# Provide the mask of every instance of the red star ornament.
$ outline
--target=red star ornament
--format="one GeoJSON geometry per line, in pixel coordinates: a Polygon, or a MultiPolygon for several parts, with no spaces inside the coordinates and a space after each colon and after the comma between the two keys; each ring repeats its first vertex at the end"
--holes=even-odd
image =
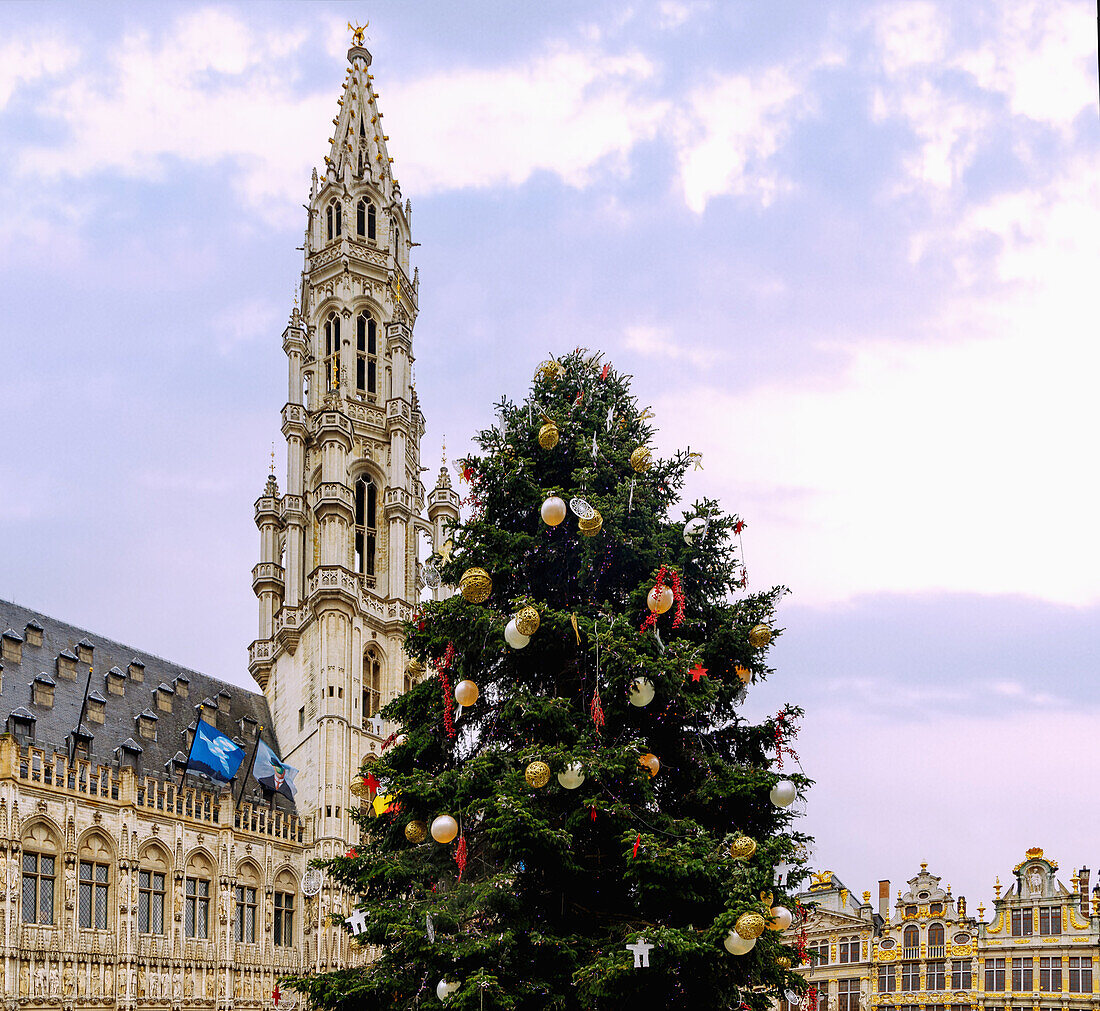
{"type": "Polygon", "coordinates": [[[702,678],[708,675],[708,669],[704,667],[698,662],[693,669],[689,673],[691,674],[693,682],[697,682],[702,678]]]}

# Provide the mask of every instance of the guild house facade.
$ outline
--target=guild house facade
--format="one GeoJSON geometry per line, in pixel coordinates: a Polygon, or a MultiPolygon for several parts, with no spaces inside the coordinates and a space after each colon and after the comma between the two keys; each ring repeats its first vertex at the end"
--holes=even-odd
{"type": "Polygon", "coordinates": [[[349,897],[306,872],[310,859],[343,853],[359,840],[352,810],[362,803],[360,764],[379,753],[390,730],[376,714],[417,676],[402,653],[401,629],[423,587],[417,547],[422,537],[439,546],[460,504],[444,469],[430,494],[421,483],[420,444],[425,424],[412,384],[413,338],[419,283],[410,268],[411,210],[393,174],[366,48],[353,44],[328,153],[310,188],[300,291],[281,341],[288,361],[287,399],[281,411],[287,463],[283,489],[272,473],[254,506],[261,553],[251,577],[259,605],[258,636],[248,649],[248,669],[260,692],[244,690],[14,603],[0,601],[0,867],[8,886],[0,891],[0,987],[7,1009],[270,1008],[276,978],[283,973],[353,964],[371,955],[351,941],[340,921],[351,912],[349,897]],[[298,772],[295,801],[263,794],[244,763],[230,790],[182,774],[198,720],[216,726],[251,755],[258,735],[298,772]]]}
{"type": "Polygon", "coordinates": [[[1068,888],[1057,879],[1058,865],[1037,848],[1028,850],[1005,887],[998,876],[992,910],[979,905],[976,916],[969,914],[964,896],[956,897],[924,863],[890,907],[890,881],[879,881],[877,908],[871,907],[869,891],[857,903],[832,871],[813,875],[809,888],[798,897],[808,914],[805,922],[809,965],[800,970],[815,991],[818,1011],[1083,1011],[1100,1007],[1100,887],[1089,893],[1090,870],[1084,867],[1072,874],[1068,888]]]}

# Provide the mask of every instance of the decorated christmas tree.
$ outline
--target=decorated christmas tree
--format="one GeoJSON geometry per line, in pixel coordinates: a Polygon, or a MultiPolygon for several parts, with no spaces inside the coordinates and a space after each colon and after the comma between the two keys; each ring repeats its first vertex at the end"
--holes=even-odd
{"type": "Polygon", "coordinates": [[[362,812],[363,843],[326,867],[359,901],[348,927],[361,943],[382,946],[382,956],[365,967],[286,981],[324,1008],[412,1008],[438,1001],[453,1009],[694,1009],[767,1007],[775,997],[805,988],[790,968],[806,957],[781,934],[790,923],[804,837],[792,831],[790,804],[808,781],[790,772],[789,739],[800,711],[792,707],[755,726],[738,714],[747,689],[771,672],[766,660],[780,588],[749,594],[735,545],[744,524],[705,499],[674,520],[671,514],[696,454],[654,459],[649,411],[639,411],[626,375],[580,350],[540,366],[526,403],[500,402],[497,425],[478,436],[481,454],[460,462],[469,515],[426,566],[426,582],[457,586],[461,592],[426,604],[407,628],[406,652],[427,674],[382,712],[399,729],[365,777],[379,798],[362,812]]]}

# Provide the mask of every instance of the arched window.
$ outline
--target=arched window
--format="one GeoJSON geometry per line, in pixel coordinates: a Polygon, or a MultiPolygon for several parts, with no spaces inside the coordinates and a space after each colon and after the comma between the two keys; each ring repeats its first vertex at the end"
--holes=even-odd
{"type": "Polygon", "coordinates": [[[326,209],[326,240],[331,241],[340,237],[342,233],[342,204],[335,199],[329,203],[326,209]]]}
{"type": "Polygon", "coordinates": [[[150,846],[142,854],[139,861],[138,878],[138,933],[161,935],[165,933],[165,913],[166,881],[169,877],[170,870],[169,861],[164,851],[159,846],[150,846]]]}
{"type": "Polygon", "coordinates": [[[372,239],[376,239],[376,213],[374,204],[370,202],[367,208],[367,238],[372,239]]]}
{"type": "Polygon", "coordinates": [[[55,905],[58,841],[46,824],[38,823],[25,833],[22,842],[23,847],[22,866],[22,923],[51,925],[55,923],[55,905]]]}
{"type": "Polygon", "coordinates": [[[373,202],[361,197],[357,203],[356,214],[356,231],[359,236],[371,239],[376,239],[376,211],[373,202]]]}
{"type": "Polygon", "coordinates": [[[259,885],[259,876],[255,868],[250,864],[244,864],[238,869],[237,882],[235,888],[234,939],[240,943],[255,943],[257,938],[257,897],[259,885]]]}
{"type": "Polygon", "coordinates": [[[111,928],[109,912],[110,908],[111,871],[113,856],[109,845],[103,837],[94,834],[87,837],[80,847],[78,869],[78,924],[81,928],[106,930],[111,928]]]}
{"type": "Polygon", "coordinates": [[[355,568],[358,573],[373,577],[375,573],[375,559],[377,536],[377,486],[371,477],[363,476],[358,479],[355,486],[355,536],[354,540],[355,568]]]}
{"type": "Polygon", "coordinates": [[[294,938],[294,923],[296,884],[294,877],[288,870],[283,870],[276,878],[274,889],[274,905],[273,944],[278,947],[293,947],[295,943],[294,938]]]}
{"type": "Polygon", "coordinates": [[[361,311],[356,318],[357,333],[356,385],[357,391],[360,395],[366,394],[372,397],[377,393],[377,325],[373,317],[367,311],[361,311]]]}
{"type": "Polygon", "coordinates": [[[185,880],[185,936],[189,938],[210,939],[210,907],[211,885],[213,878],[213,866],[206,854],[196,853],[188,862],[185,880]]]}
{"type": "Polygon", "coordinates": [[[325,321],[324,326],[324,365],[326,380],[326,390],[338,389],[339,382],[340,317],[336,311],[331,311],[325,321]]]}
{"type": "Polygon", "coordinates": [[[905,957],[915,957],[910,954],[910,949],[919,949],[919,929],[915,926],[911,925],[905,928],[903,936],[903,946],[906,950],[905,957]]]}
{"type": "Polygon", "coordinates": [[[375,716],[381,707],[382,692],[381,659],[373,649],[369,649],[364,653],[363,666],[363,684],[362,717],[364,721],[375,716]]]}
{"type": "Polygon", "coordinates": [[[942,957],[944,952],[945,936],[945,932],[942,924],[931,924],[928,929],[928,935],[929,957],[942,957]],[[933,950],[938,948],[938,954],[933,950]]]}

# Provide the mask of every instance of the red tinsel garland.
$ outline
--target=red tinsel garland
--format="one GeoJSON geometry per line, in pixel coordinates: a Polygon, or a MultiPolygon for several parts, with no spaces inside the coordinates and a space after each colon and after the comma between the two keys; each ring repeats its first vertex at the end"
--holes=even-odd
{"type": "Polygon", "coordinates": [[[786,742],[787,736],[793,737],[799,730],[794,723],[788,709],[784,708],[777,713],[774,723],[774,735],[776,750],[776,769],[783,770],[783,753],[785,749],[787,754],[797,761],[798,757],[786,742]]]}
{"type": "MultiPolygon", "coordinates": [[[[655,626],[658,616],[655,611],[651,611],[643,622],[639,630],[642,635],[655,626]]],[[[664,581],[667,570],[665,565],[662,565],[659,570],[654,589],[655,594],[659,598],[664,587],[664,581]]]]}
{"type": "Polygon", "coordinates": [[[685,604],[679,575],[676,570],[672,570],[671,575],[672,588],[676,605],[676,612],[672,628],[677,628],[682,624],[685,614],[685,604]]]}
{"type": "Polygon", "coordinates": [[[463,833],[460,837],[456,848],[455,857],[456,863],[459,869],[458,881],[461,881],[463,875],[467,864],[467,844],[463,833]]]}
{"type": "Polygon", "coordinates": [[[810,1011],[817,1011],[818,1007],[818,994],[817,987],[810,987],[809,993],[810,1007],[810,1011]]]}
{"type": "Polygon", "coordinates": [[[456,734],[453,718],[453,703],[452,692],[447,672],[450,668],[454,657],[455,649],[453,641],[448,643],[443,656],[437,666],[443,694],[443,700],[444,712],[443,716],[445,732],[448,738],[454,738],[456,734]]]}
{"type": "Polygon", "coordinates": [[[605,725],[605,718],[600,697],[598,685],[597,684],[591,703],[590,710],[593,721],[598,731],[605,725]]]}
{"type": "Polygon", "coordinates": [[[638,851],[640,845],[641,837],[640,833],[639,833],[634,844],[633,849],[632,859],[636,859],[638,851]]]}

